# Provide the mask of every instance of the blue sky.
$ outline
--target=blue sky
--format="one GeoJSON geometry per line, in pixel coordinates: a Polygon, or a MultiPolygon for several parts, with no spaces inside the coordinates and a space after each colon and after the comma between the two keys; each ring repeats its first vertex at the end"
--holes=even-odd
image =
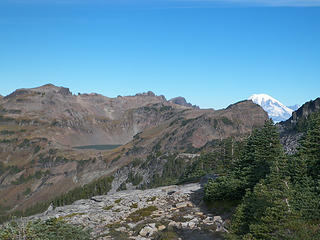
{"type": "Polygon", "coordinates": [[[320,0],[205,0],[161,0],[138,1],[112,0],[0,0],[0,94],[6,95],[18,88],[39,86],[48,83],[68,87],[75,93],[96,92],[111,97],[119,95],[129,95],[150,90],[167,97],[184,96],[189,101],[204,108],[223,108],[234,102],[245,99],[254,93],[267,93],[287,105],[300,104],[320,96],[320,0]]]}

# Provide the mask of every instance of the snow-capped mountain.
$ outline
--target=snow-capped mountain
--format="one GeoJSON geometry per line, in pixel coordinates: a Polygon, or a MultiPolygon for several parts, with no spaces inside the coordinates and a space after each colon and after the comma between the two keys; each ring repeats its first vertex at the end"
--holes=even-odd
{"type": "Polygon", "coordinates": [[[287,107],[283,104],[277,100],[270,96],[266,94],[254,94],[248,98],[251,100],[255,103],[261,106],[268,114],[271,119],[275,122],[276,122],[284,121],[291,117],[293,110],[287,107]]]}

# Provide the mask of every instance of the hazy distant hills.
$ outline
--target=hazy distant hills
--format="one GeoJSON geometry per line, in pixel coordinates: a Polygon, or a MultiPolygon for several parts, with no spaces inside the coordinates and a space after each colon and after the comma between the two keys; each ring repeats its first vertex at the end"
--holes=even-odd
{"type": "Polygon", "coordinates": [[[296,105],[288,106],[286,106],[294,111],[298,110],[301,106],[298,104],[294,104],[296,105]]]}
{"type": "MultiPolygon", "coordinates": [[[[140,163],[147,161],[155,161],[152,156],[166,155],[170,153],[198,153],[202,151],[209,151],[213,144],[227,138],[242,139],[249,134],[254,128],[262,126],[268,117],[267,113],[259,106],[249,101],[244,101],[231,105],[227,109],[217,110],[203,110],[186,102],[184,98],[180,97],[167,101],[164,96],[157,96],[151,92],[137,94],[133,96],[119,96],[115,98],[110,98],[97,94],[72,94],[69,89],[48,84],[40,87],[29,89],[19,89],[0,100],[0,202],[1,210],[0,215],[6,214],[11,209],[21,210],[31,206],[36,203],[48,200],[78,186],[88,183],[101,176],[110,175],[116,176],[111,186],[114,191],[126,180],[125,176],[119,176],[115,173],[120,169],[139,159],[140,163]],[[83,146],[86,145],[107,145],[107,148],[89,149],[75,149],[74,146],[83,146]]],[[[142,176],[141,185],[154,176],[149,173],[142,176]]],[[[161,160],[156,167],[160,172],[163,165],[161,160]]]]}

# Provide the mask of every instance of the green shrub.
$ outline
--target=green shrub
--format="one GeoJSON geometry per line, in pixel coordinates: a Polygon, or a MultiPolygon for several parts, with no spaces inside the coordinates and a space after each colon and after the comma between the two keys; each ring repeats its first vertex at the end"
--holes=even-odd
{"type": "Polygon", "coordinates": [[[134,203],[129,207],[134,208],[138,208],[138,203],[134,203]]]}
{"type": "Polygon", "coordinates": [[[126,182],[131,183],[135,186],[139,185],[142,182],[143,178],[139,173],[135,174],[131,172],[129,172],[128,177],[126,181],[126,182]]]}
{"type": "Polygon", "coordinates": [[[110,206],[105,206],[103,209],[107,211],[112,209],[113,207],[113,205],[108,205],[110,206]]]}
{"type": "Polygon", "coordinates": [[[173,231],[166,231],[162,232],[158,232],[155,237],[156,240],[174,240],[179,239],[179,236],[173,231]]]}
{"type": "Polygon", "coordinates": [[[31,189],[29,188],[28,188],[22,193],[25,195],[29,195],[31,193],[31,189]]]}
{"type": "Polygon", "coordinates": [[[227,176],[223,176],[221,177],[220,177],[215,180],[209,180],[208,184],[205,187],[205,199],[209,201],[223,200],[232,199],[237,199],[241,198],[244,193],[239,188],[241,183],[240,180],[227,176]]]}
{"type": "Polygon", "coordinates": [[[117,190],[118,191],[120,191],[127,190],[126,183],[124,182],[122,183],[121,183],[117,190]]]}
{"type": "Polygon", "coordinates": [[[83,227],[71,225],[62,220],[54,218],[46,221],[42,221],[38,220],[33,222],[29,222],[25,227],[20,226],[15,223],[11,223],[1,227],[0,230],[0,240],[18,240],[22,239],[27,240],[58,240],[56,239],[63,240],[87,240],[92,239],[88,230],[84,230],[83,227]]]}
{"type": "Polygon", "coordinates": [[[226,117],[222,117],[221,120],[225,125],[229,125],[232,126],[233,124],[233,123],[230,119],[226,117]]]}

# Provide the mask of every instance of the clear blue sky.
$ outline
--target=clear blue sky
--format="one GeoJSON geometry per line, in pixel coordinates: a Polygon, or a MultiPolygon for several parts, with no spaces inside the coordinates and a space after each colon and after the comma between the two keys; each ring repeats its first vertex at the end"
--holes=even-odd
{"type": "Polygon", "coordinates": [[[137,1],[85,0],[0,0],[0,94],[6,95],[18,88],[39,86],[48,83],[68,87],[73,93],[96,92],[111,97],[119,95],[129,95],[150,90],[167,97],[184,96],[187,100],[204,108],[221,108],[237,101],[245,99],[254,93],[267,93],[287,105],[300,104],[320,96],[320,1],[260,0],[220,0],[188,0],[137,1]]]}

